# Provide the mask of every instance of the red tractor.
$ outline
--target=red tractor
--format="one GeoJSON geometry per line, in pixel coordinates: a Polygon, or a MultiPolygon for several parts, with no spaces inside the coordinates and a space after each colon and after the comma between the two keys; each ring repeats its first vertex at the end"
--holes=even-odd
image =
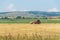
{"type": "Polygon", "coordinates": [[[40,24],[42,22],[40,20],[36,20],[36,21],[31,22],[31,24],[40,24]]]}

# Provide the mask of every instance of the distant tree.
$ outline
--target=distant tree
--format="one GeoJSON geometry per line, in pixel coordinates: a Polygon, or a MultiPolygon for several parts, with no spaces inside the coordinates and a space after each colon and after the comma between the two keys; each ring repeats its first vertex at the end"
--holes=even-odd
{"type": "Polygon", "coordinates": [[[3,19],[10,19],[8,17],[4,17],[3,19]]]}
{"type": "Polygon", "coordinates": [[[21,19],[21,16],[17,16],[16,19],[21,19]]]}
{"type": "Polygon", "coordinates": [[[44,18],[47,19],[47,17],[44,18]]]}
{"type": "Polygon", "coordinates": [[[1,19],[4,19],[2,16],[1,19]]]}
{"type": "Polygon", "coordinates": [[[25,17],[22,17],[22,19],[25,19],[25,17]]]}

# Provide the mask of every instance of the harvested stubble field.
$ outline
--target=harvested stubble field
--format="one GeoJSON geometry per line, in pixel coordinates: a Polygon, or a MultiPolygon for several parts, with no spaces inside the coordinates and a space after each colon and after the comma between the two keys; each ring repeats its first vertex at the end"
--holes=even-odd
{"type": "Polygon", "coordinates": [[[46,23],[46,24],[0,24],[0,40],[59,40],[60,39],[60,24],[57,23],[57,24],[53,24],[51,23],[51,24],[46,23]],[[10,39],[8,39],[10,37],[10,39]],[[9,36],[9,35],[11,35],[9,36]],[[12,38],[11,37],[12,37],[12,38]]]}

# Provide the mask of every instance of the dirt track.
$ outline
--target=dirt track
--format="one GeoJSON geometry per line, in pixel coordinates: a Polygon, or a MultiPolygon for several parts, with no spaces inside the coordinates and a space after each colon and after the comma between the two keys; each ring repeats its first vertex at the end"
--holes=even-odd
{"type": "Polygon", "coordinates": [[[38,33],[45,34],[50,33],[48,34],[55,33],[60,33],[60,24],[0,24],[0,35],[6,35],[4,34],[8,35],[6,34],[10,33],[14,35],[16,35],[18,33],[22,34],[27,33],[28,34],[37,32],[38,33]]]}

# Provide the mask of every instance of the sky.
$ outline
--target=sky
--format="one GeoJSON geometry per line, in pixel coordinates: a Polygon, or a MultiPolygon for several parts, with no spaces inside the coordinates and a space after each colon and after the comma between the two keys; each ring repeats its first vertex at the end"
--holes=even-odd
{"type": "Polygon", "coordinates": [[[43,11],[54,12],[58,12],[59,11],[60,13],[60,0],[0,0],[0,12],[5,11],[43,11]]]}

